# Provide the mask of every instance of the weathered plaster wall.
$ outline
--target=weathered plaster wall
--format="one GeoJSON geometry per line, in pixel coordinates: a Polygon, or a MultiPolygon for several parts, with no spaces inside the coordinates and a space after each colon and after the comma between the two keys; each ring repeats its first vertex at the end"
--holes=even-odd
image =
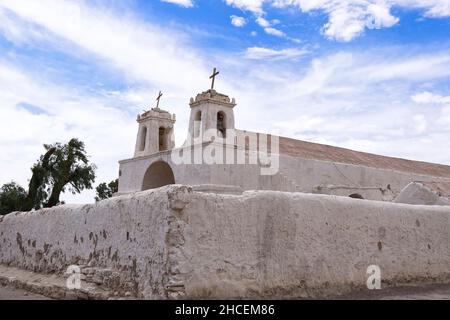
{"type": "Polygon", "coordinates": [[[170,216],[177,205],[176,196],[182,196],[184,188],[152,190],[145,193],[128,195],[100,202],[93,205],[67,205],[26,213],[13,213],[0,218],[0,263],[46,273],[55,272],[63,274],[68,266],[73,264],[81,266],[84,274],[94,277],[93,281],[102,283],[109,287],[122,292],[140,293],[148,297],[159,297],[165,295],[167,280],[167,242],[171,242],[169,226],[170,216]]]}
{"type": "Polygon", "coordinates": [[[336,163],[317,160],[313,160],[281,155],[280,158],[280,171],[297,185],[296,191],[321,193],[345,196],[357,192],[364,196],[365,199],[391,201],[395,198],[406,185],[413,181],[450,181],[450,179],[398,171],[374,168],[357,165],[336,163]]]}
{"type": "Polygon", "coordinates": [[[264,191],[246,192],[241,196],[227,196],[196,193],[181,214],[181,228],[185,243],[178,250],[180,272],[184,274],[185,294],[189,297],[279,297],[317,296],[342,292],[357,287],[364,288],[368,276],[366,272],[369,265],[375,264],[381,267],[383,285],[429,279],[443,279],[450,275],[450,208],[402,205],[332,196],[264,191]]]}
{"type": "Polygon", "coordinates": [[[413,181],[450,181],[450,179],[416,174],[391,170],[373,168],[357,165],[336,163],[324,161],[307,159],[285,155],[280,155],[279,162],[279,173],[272,176],[263,176],[259,165],[243,165],[233,164],[227,165],[187,164],[177,165],[172,162],[171,151],[167,151],[148,156],[130,160],[121,161],[121,174],[119,184],[119,193],[133,192],[142,190],[142,184],[145,173],[152,163],[159,161],[165,161],[172,167],[176,184],[196,185],[201,184],[214,184],[238,186],[246,190],[267,190],[312,192],[326,194],[347,196],[353,193],[359,193],[366,199],[388,201],[392,201],[406,185],[413,181]]]}
{"type": "Polygon", "coordinates": [[[111,269],[111,274],[105,277],[106,283],[115,274],[120,285],[135,286],[135,292],[145,297],[190,298],[313,297],[341,293],[357,288],[365,288],[368,265],[379,265],[382,272],[382,286],[424,280],[445,280],[450,276],[450,207],[420,206],[371,201],[324,195],[263,191],[249,191],[239,195],[223,195],[199,192],[183,186],[171,186],[108,200],[95,205],[81,206],[67,206],[25,214],[9,214],[0,223],[0,262],[47,272],[60,270],[71,263],[111,269]]]}
{"type": "Polygon", "coordinates": [[[432,189],[433,185],[429,186],[423,183],[416,182],[412,182],[405,187],[394,201],[394,202],[399,203],[413,204],[428,205],[450,205],[450,200],[443,194],[441,194],[437,188],[433,188],[432,189]]]}

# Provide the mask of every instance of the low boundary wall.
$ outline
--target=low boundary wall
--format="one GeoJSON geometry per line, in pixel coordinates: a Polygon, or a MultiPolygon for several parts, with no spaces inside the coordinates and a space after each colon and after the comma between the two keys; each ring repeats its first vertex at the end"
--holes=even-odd
{"type": "Polygon", "coordinates": [[[380,266],[382,287],[425,281],[443,282],[450,279],[450,206],[420,206],[363,200],[324,195],[267,191],[248,191],[240,195],[225,195],[191,191],[191,187],[175,185],[147,191],[121,196],[90,205],[67,205],[26,213],[13,213],[0,218],[0,263],[44,273],[63,273],[69,265],[79,265],[84,272],[98,283],[115,290],[131,292],[138,297],[151,299],[196,298],[285,298],[318,297],[342,294],[358,289],[366,289],[367,267],[374,264],[380,266]]]}

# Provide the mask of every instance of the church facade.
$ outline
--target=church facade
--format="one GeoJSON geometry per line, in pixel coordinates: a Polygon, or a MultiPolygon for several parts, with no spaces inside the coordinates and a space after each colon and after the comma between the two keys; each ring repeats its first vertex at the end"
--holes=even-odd
{"type": "Polygon", "coordinates": [[[240,193],[246,190],[271,190],[293,192],[317,193],[385,201],[393,201],[405,187],[414,182],[419,182],[431,185],[450,186],[450,166],[376,155],[347,149],[236,129],[235,125],[234,110],[237,101],[216,91],[212,88],[190,99],[190,113],[189,128],[186,141],[181,147],[175,148],[173,142],[175,115],[159,108],[159,98],[157,107],[137,116],[137,121],[139,125],[134,156],[130,159],[120,161],[119,180],[119,195],[156,188],[170,184],[190,185],[201,191],[227,193],[240,193]]]}

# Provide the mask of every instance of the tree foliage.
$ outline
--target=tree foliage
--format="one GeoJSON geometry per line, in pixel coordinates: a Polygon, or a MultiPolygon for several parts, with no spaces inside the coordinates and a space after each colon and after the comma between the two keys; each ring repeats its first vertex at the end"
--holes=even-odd
{"type": "MultiPolygon", "coordinates": [[[[44,207],[51,207],[56,205],[60,202],[59,198],[61,193],[65,192],[67,189],[74,194],[79,193],[85,189],[92,189],[92,184],[95,180],[95,170],[96,168],[94,164],[90,164],[86,153],[84,143],[76,139],[71,139],[68,144],[62,145],[59,143],[52,145],[44,145],[47,151],[51,153],[48,164],[46,169],[48,173],[47,188],[46,192],[49,196],[48,200],[44,203],[44,207]]],[[[42,165],[45,165],[44,161],[41,161],[42,165]]]]}
{"type": "Polygon", "coordinates": [[[5,184],[1,187],[0,192],[0,215],[4,215],[16,211],[22,211],[24,208],[24,204],[27,197],[27,194],[24,188],[14,182],[9,183],[5,184]]]}
{"type": "Polygon", "coordinates": [[[45,207],[51,207],[60,204],[60,194],[68,190],[74,194],[79,193],[85,189],[92,189],[92,185],[95,180],[95,175],[96,165],[90,164],[83,142],[75,138],[70,140],[67,144],[56,143],[51,145],[44,145],[46,151],[31,168],[32,174],[29,184],[28,193],[21,187],[14,183],[7,184],[2,187],[0,207],[5,210],[3,214],[17,210],[28,211],[45,207]]]}
{"type": "Polygon", "coordinates": [[[102,183],[97,186],[96,189],[97,196],[95,198],[96,201],[100,201],[105,199],[110,198],[116,193],[118,192],[118,179],[116,179],[107,184],[106,183],[102,183]]]}
{"type": "Polygon", "coordinates": [[[37,209],[41,208],[43,204],[47,197],[48,186],[50,174],[50,157],[55,153],[56,149],[55,147],[51,148],[47,148],[44,144],[44,146],[47,150],[45,154],[41,156],[37,163],[31,168],[32,174],[29,184],[28,194],[24,206],[24,211],[29,211],[33,209],[37,209]]]}

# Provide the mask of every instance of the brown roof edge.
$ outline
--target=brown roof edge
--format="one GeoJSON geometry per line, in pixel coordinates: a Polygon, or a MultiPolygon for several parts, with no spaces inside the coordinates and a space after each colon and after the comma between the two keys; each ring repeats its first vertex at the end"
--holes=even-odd
{"type": "Polygon", "coordinates": [[[431,176],[439,177],[450,178],[450,166],[446,165],[404,159],[367,153],[343,148],[339,147],[309,142],[283,137],[279,137],[280,145],[280,154],[285,154],[291,156],[324,161],[328,161],[347,164],[358,165],[382,169],[393,170],[431,176]]]}

